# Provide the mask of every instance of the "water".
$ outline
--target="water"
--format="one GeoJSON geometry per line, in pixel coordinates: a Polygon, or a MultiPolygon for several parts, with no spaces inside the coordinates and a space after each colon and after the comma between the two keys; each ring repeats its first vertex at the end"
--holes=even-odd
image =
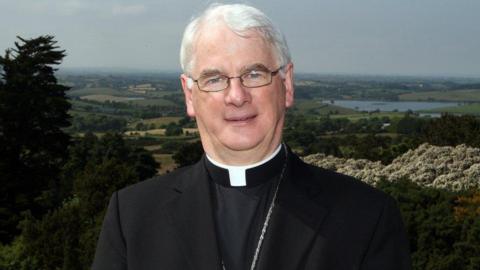
{"type": "Polygon", "coordinates": [[[361,111],[374,111],[393,112],[391,111],[405,112],[409,110],[414,111],[418,111],[434,109],[448,107],[453,107],[461,105],[455,102],[431,102],[395,101],[370,101],[348,100],[334,100],[334,102],[328,101],[322,101],[325,103],[332,104],[337,106],[344,107],[361,111]]]}

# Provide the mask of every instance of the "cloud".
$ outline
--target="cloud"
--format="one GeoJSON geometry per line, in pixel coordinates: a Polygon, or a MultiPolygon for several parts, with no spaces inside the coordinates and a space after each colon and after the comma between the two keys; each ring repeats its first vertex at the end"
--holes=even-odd
{"type": "Polygon", "coordinates": [[[138,15],[143,13],[147,10],[146,9],[145,5],[138,4],[136,5],[115,5],[112,9],[112,13],[115,15],[138,15]]]}
{"type": "Polygon", "coordinates": [[[65,0],[61,1],[55,0],[39,0],[35,1],[28,0],[17,3],[10,6],[15,10],[20,11],[24,13],[27,12],[31,14],[46,14],[53,15],[68,16],[76,14],[81,12],[87,8],[87,4],[79,0],[65,0]]]}

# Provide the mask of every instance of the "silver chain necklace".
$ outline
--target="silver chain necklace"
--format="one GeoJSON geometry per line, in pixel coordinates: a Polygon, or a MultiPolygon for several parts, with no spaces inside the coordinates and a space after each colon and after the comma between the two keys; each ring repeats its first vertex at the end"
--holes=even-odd
{"type": "MultiPolygon", "coordinates": [[[[272,200],[269,207],[264,223],[262,228],[260,237],[259,237],[253,258],[250,268],[250,270],[255,270],[255,269],[266,232],[269,226],[269,224],[273,210],[275,206],[275,203],[280,184],[283,178],[286,169],[287,163],[288,153],[285,144],[282,144],[283,147],[285,152],[285,160],[277,185],[276,185],[272,200]]],[[[223,259],[222,260],[222,266],[223,270],[227,270],[226,269],[223,259]]]]}

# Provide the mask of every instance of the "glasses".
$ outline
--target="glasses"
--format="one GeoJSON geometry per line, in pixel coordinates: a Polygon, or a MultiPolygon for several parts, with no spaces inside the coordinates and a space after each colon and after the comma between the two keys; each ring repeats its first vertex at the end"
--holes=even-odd
{"type": "Polygon", "coordinates": [[[267,69],[253,69],[248,71],[244,73],[239,76],[234,76],[230,77],[225,75],[219,74],[204,76],[197,79],[192,79],[197,85],[200,90],[207,92],[218,92],[224,90],[230,86],[230,80],[235,78],[239,78],[242,86],[249,88],[255,88],[264,86],[269,85],[272,81],[273,76],[274,76],[285,66],[282,66],[275,70],[276,71],[271,71],[267,69]]]}

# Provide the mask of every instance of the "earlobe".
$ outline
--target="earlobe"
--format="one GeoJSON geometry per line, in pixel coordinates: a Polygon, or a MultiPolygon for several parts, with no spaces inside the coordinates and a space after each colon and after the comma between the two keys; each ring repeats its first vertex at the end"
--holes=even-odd
{"type": "Polygon", "coordinates": [[[191,117],[195,117],[195,112],[193,104],[193,98],[192,93],[193,83],[191,79],[183,73],[180,77],[181,82],[185,100],[187,115],[191,117]]]}

